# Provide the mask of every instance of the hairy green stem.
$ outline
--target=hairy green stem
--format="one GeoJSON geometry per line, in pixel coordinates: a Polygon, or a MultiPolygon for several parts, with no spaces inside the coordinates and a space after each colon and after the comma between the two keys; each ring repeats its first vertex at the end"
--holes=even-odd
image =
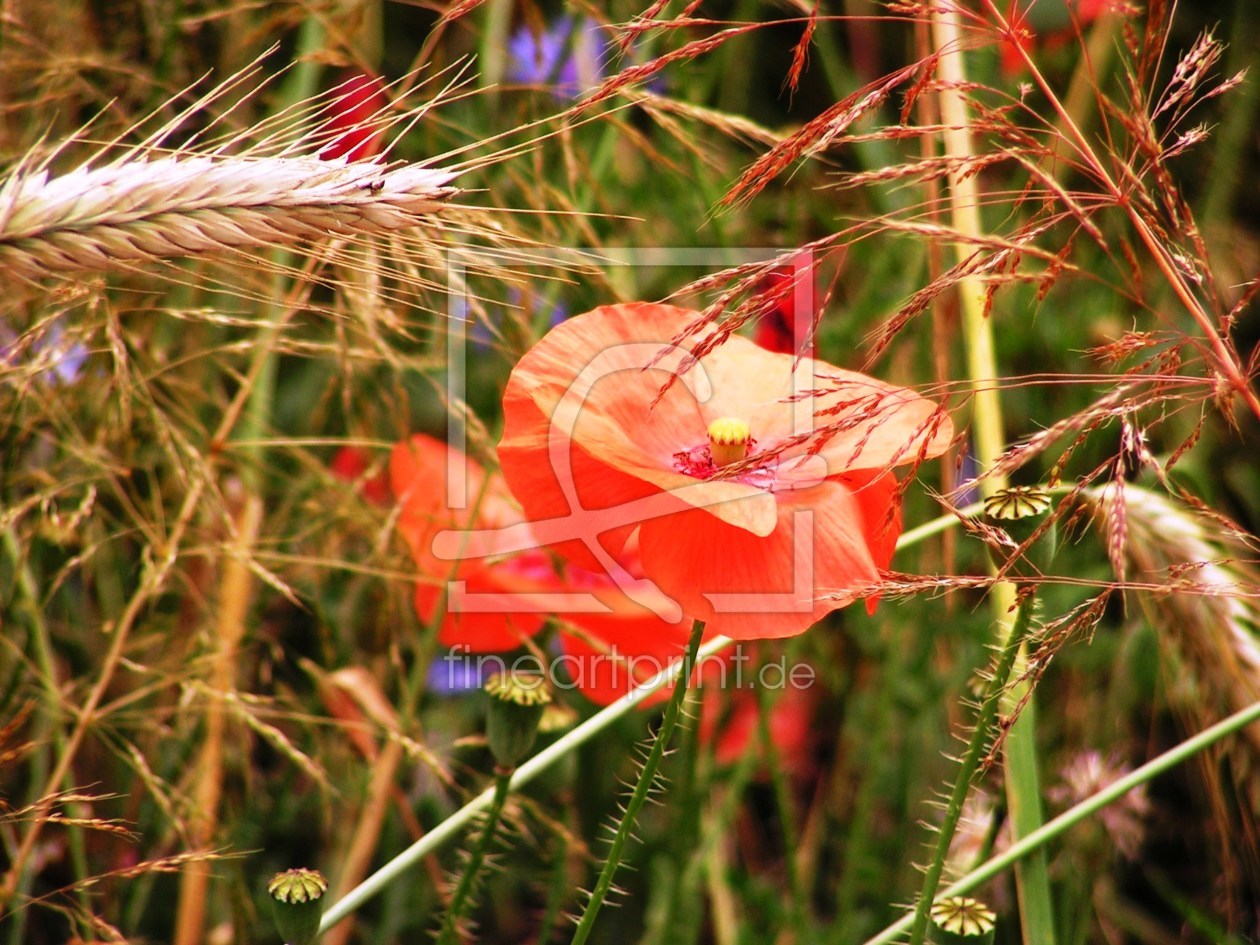
{"type": "Polygon", "coordinates": [[[595,921],[610,889],[626,845],[640,810],[650,794],[658,770],[676,726],[696,659],[704,626],[703,621],[695,620],[682,664],[681,675],[667,705],[661,725],[640,773],[639,779],[628,801],[589,901],[579,921],[571,945],[583,945],[594,926],[595,921]]]}
{"type": "Polygon", "coordinates": [[[694,689],[684,701],[683,714],[692,720],[690,725],[683,725],[674,763],[675,776],[671,791],[674,829],[672,833],[672,881],[666,885],[665,904],[655,925],[656,931],[648,930],[648,938],[676,945],[691,945],[699,936],[700,910],[687,906],[698,894],[700,886],[699,862],[696,854],[703,796],[698,786],[698,714],[700,704],[694,689]]]}
{"type": "Polygon", "coordinates": [[[454,945],[458,941],[459,927],[476,886],[484,860],[490,848],[511,787],[512,769],[496,769],[494,792],[481,833],[472,849],[469,861],[454,892],[436,945],[454,945]]]}
{"type": "Polygon", "coordinates": [[[553,864],[545,910],[535,940],[540,943],[552,942],[554,928],[569,893],[567,866],[569,855],[569,841],[563,833],[556,833],[557,847],[552,856],[553,864]]]}
{"type": "MultiPolygon", "coordinates": [[[[906,630],[893,624],[881,652],[875,661],[876,673],[865,687],[867,697],[855,693],[844,726],[858,734],[852,740],[856,754],[852,758],[838,752],[829,777],[834,784],[846,783],[845,770],[862,773],[850,809],[842,844],[847,863],[863,863],[871,857],[876,837],[883,828],[876,806],[885,798],[897,753],[888,751],[887,746],[895,744],[901,708],[900,681],[912,677],[911,647],[905,642],[906,630]]],[[[834,897],[836,919],[828,930],[827,945],[852,945],[863,911],[858,907],[863,877],[858,869],[840,869],[834,897]]],[[[922,533],[920,540],[938,532],[923,526],[914,531],[922,533]]],[[[948,525],[942,518],[930,524],[948,525]]]]}
{"type": "MultiPolygon", "coordinates": [[[[321,933],[342,920],[423,858],[459,835],[465,826],[492,802],[494,789],[488,788],[370,876],[326,911],[321,921],[321,933]]],[[[517,790],[537,777],[580,745],[591,739],[638,706],[659,689],[679,676],[685,666],[676,662],[570,731],[518,768],[510,779],[510,790],[517,790]]],[[[695,655],[698,662],[727,648],[734,641],[720,636],[707,641],[695,655]]]]}
{"type": "MultiPolygon", "coordinates": [[[[992,858],[941,892],[941,897],[962,895],[970,892],[1043,847],[1048,842],[1122,797],[1130,791],[1182,763],[1228,736],[1260,720],[1260,702],[1255,702],[1155,758],[1044,824],[1040,828],[1014,843],[1002,854],[992,858]]],[[[899,940],[912,925],[913,916],[908,914],[866,941],[865,945],[888,945],[899,940]]]]}
{"type": "Polygon", "coordinates": [[[1035,599],[1031,595],[1020,603],[1018,613],[996,662],[977,716],[966,751],[961,760],[960,767],[937,838],[933,859],[926,870],[917,906],[914,913],[910,941],[911,945],[922,945],[926,934],[930,910],[935,898],[952,839],[974,776],[990,741],[990,735],[1011,673],[1030,626],[1035,599]]]}
{"type": "Polygon", "coordinates": [[[793,924],[798,930],[804,928],[809,899],[797,862],[800,837],[786,772],[780,764],[770,728],[770,719],[773,709],[769,688],[758,685],[756,692],[758,701],[757,734],[765,766],[770,778],[776,806],[778,810],[784,850],[784,870],[791,895],[789,905],[793,924]]]}

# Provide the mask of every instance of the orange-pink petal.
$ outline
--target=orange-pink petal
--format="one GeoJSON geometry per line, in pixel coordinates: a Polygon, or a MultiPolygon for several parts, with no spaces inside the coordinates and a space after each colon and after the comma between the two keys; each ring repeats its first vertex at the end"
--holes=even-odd
{"type": "MultiPolygon", "coordinates": [[[[439,643],[448,647],[464,647],[469,653],[493,653],[514,650],[542,629],[547,615],[527,609],[485,612],[465,609],[467,605],[460,594],[451,594],[451,585],[417,581],[413,603],[422,622],[430,623],[435,619],[440,604],[445,608],[438,634],[439,643]]],[[[468,593],[476,595],[493,595],[501,602],[516,600],[521,608],[528,608],[528,600],[514,595],[521,589],[499,580],[492,573],[482,570],[454,575],[468,593]]]]}
{"type": "Polygon", "coordinates": [[[583,500],[584,509],[601,510],[669,491],[678,502],[705,508],[735,525],[764,535],[773,527],[774,511],[762,490],[735,481],[700,481],[678,470],[676,454],[706,444],[714,392],[704,371],[683,371],[690,350],[669,345],[670,339],[685,328],[698,314],[669,306],[646,303],[604,307],[560,324],[524,356],[513,371],[504,394],[504,434],[499,453],[506,478],[533,521],[566,512],[568,505],[557,500],[561,483],[572,477],[578,489],[599,489],[605,494],[595,505],[583,500]],[[567,469],[572,442],[587,457],[622,474],[598,485],[584,481],[578,456],[567,469]],[[547,500],[534,500],[524,479],[537,474],[530,466],[547,462],[557,480],[546,492],[547,500]]]}
{"type": "Polygon", "coordinates": [[[779,515],[778,526],[770,536],[758,537],[695,509],[643,524],[639,537],[644,572],[681,605],[684,611],[726,636],[746,640],[797,635],[830,612],[872,592],[879,576],[876,563],[866,538],[862,508],[854,493],[842,483],[827,481],[811,488],[777,494],[779,515]]]}

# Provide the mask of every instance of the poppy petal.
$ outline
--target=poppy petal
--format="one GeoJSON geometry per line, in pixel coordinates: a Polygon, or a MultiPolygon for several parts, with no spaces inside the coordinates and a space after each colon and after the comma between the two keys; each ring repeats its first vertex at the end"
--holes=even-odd
{"type": "Polygon", "coordinates": [[[699,480],[673,470],[673,456],[654,469],[651,457],[633,459],[634,446],[624,447],[618,456],[618,443],[625,443],[627,430],[653,427],[651,419],[638,422],[626,416],[611,425],[582,422],[581,437],[572,437],[554,427],[540,407],[515,381],[515,371],[504,397],[504,434],[497,450],[503,474],[513,494],[518,497],[538,539],[581,566],[594,570],[602,567],[591,550],[573,536],[598,537],[601,546],[614,558],[638,522],[690,506],[702,506],[729,523],[757,534],[768,534],[776,522],[773,498],[762,490],[739,482],[699,480]]]}
{"type": "MultiPolygon", "coordinates": [[[[542,630],[545,614],[522,612],[482,612],[463,610],[459,601],[448,596],[443,618],[438,635],[439,642],[445,647],[462,647],[472,653],[486,653],[505,652],[519,648],[525,640],[542,630]]],[[[428,624],[436,615],[445,587],[426,581],[417,581],[414,602],[418,616],[428,624]]],[[[507,595],[508,591],[495,582],[474,578],[464,580],[464,587],[475,593],[507,595]]]]}
{"type": "MultiPolygon", "coordinates": [[[[599,705],[607,705],[649,680],[673,662],[683,657],[691,628],[687,622],[668,624],[644,609],[639,609],[637,615],[629,615],[624,604],[617,613],[576,615],[574,620],[561,626],[560,640],[563,655],[558,662],[570,684],[599,705]]],[[[673,687],[665,685],[646,701],[645,705],[657,704],[667,698],[673,687]]],[[[705,639],[713,637],[716,632],[706,630],[705,639]]]]}
{"type": "Polygon", "coordinates": [[[418,617],[427,624],[433,621],[445,596],[439,639],[446,646],[466,645],[471,652],[495,652],[514,649],[543,626],[546,610],[537,604],[536,596],[560,589],[559,582],[545,554],[536,548],[498,559],[497,530],[523,521],[501,479],[486,475],[480,466],[459,451],[430,436],[418,434],[396,445],[391,454],[390,483],[399,502],[398,529],[406,541],[423,579],[417,581],[414,600],[418,617]],[[434,543],[441,536],[453,537],[451,554],[436,554],[434,543]],[[462,503],[452,502],[452,492],[463,492],[462,503]],[[462,477],[462,482],[454,483],[451,475],[462,477]]]}
{"type": "Polygon", "coordinates": [[[785,637],[799,634],[828,613],[869,592],[879,576],[865,533],[861,505],[853,492],[842,483],[827,481],[810,488],[776,494],[779,512],[778,528],[764,539],[733,527],[703,512],[690,510],[643,524],[638,535],[645,574],[680,603],[684,611],[724,635],[743,640],[785,637]]]}

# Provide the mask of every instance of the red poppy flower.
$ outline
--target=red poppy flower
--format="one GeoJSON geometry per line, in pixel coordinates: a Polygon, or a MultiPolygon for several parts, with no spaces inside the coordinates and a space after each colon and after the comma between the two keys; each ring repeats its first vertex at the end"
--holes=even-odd
{"type": "Polygon", "coordinates": [[[806,322],[800,325],[800,338],[805,337],[805,331],[818,312],[818,301],[816,287],[816,258],[811,254],[800,253],[796,255],[791,263],[775,267],[758,281],[754,291],[763,297],[765,306],[754,330],[753,339],[759,346],[773,352],[795,354],[798,349],[797,321],[806,322]]]}
{"type": "MultiPolygon", "coordinates": [[[[689,634],[680,624],[663,621],[657,612],[673,604],[648,589],[634,601],[609,574],[568,567],[562,580],[538,543],[517,553],[501,553],[496,546],[499,530],[525,521],[499,476],[486,472],[461,452],[430,436],[416,435],[394,447],[390,463],[391,484],[401,506],[398,525],[424,578],[416,584],[415,604],[419,617],[428,623],[435,616],[445,588],[450,590],[438,640],[445,646],[463,646],[469,654],[512,651],[540,630],[548,616],[559,613],[564,684],[574,686],[598,704],[610,704],[682,656],[689,634]],[[452,508],[447,494],[452,475],[462,478],[463,508],[452,508]],[[455,538],[454,556],[434,553],[434,540],[439,534],[455,538]]],[[[618,562],[630,580],[643,578],[632,547],[624,549],[618,562]]],[[[649,701],[664,699],[666,688],[649,701]]]]}
{"type": "Polygon", "coordinates": [[[365,160],[375,157],[380,151],[384,140],[380,117],[389,102],[385,92],[385,83],[378,77],[354,72],[334,90],[326,119],[320,131],[330,142],[318,154],[322,160],[332,160],[344,157],[351,161],[365,160]]]}
{"type": "Polygon", "coordinates": [[[417,581],[414,604],[422,621],[433,620],[448,582],[455,582],[439,631],[439,641],[446,646],[464,645],[474,653],[500,652],[514,649],[542,628],[546,614],[531,596],[558,590],[558,582],[547,556],[537,548],[515,554],[499,555],[490,537],[470,537],[458,560],[434,554],[433,539],[439,533],[472,528],[494,529],[518,523],[521,516],[499,477],[487,477],[479,465],[435,438],[420,433],[396,445],[391,453],[390,478],[392,489],[401,506],[398,525],[425,580],[417,581]],[[451,502],[447,486],[458,482],[461,501],[451,502]],[[496,609],[490,610],[473,602],[480,599],[496,609]]]}
{"type": "MultiPolygon", "coordinates": [[[[776,761],[794,776],[804,776],[810,772],[816,731],[814,727],[816,700],[808,689],[789,686],[774,700],[767,721],[776,761]]],[[[739,688],[732,693],[729,714],[718,728],[718,702],[706,699],[701,716],[701,737],[714,738],[714,759],[721,765],[736,764],[749,751],[762,752],[760,733],[761,706],[755,690],[739,688]]]]}
{"type": "Polygon", "coordinates": [[[900,526],[893,466],[940,454],[953,434],[949,419],[938,406],[907,390],[819,362],[765,351],[746,339],[733,336],[719,345],[711,327],[698,328],[679,346],[669,341],[700,322],[698,313],[660,304],[632,303],[599,308],[558,325],[524,356],[511,373],[504,397],[504,434],[498,451],[505,478],[532,523],[532,535],[586,567],[609,569],[636,529],[644,574],[689,615],[736,639],[794,636],[831,611],[872,593],[889,561],[900,526]]]}
{"type": "Polygon", "coordinates": [[[330,462],[329,469],[333,476],[356,487],[366,500],[373,504],[383,506],[389,503],[389,482],[384,472],[379,472],[368,478],[362,478],[371,465],[371,455],[365,450],[356,446],[346,446],[339,449],[330,462]]]}
{"type": "Polygon", "coordinates": [[[1012,6],[1008,19],[1017,33],[1014,38],[1004,37],[1001,44],[1000,66],[1003,75],[1014,76],[1024,72],[1025,64],[1019,49],[1030,51],[1037,47],[1046,52],[1062,49],[1078,37],[1081,30],[1092,23],[1112,7],[1112,0],[1056,0],[1049,2],[1012,6]]]}

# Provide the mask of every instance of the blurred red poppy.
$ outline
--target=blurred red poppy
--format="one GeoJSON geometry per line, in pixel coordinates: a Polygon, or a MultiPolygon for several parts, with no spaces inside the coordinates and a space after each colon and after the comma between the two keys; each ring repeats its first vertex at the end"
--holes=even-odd
{"type": "MultiPolygon", "coordinates": [[[[814,742],[816,731],[814,727],[816,700],[808,689],[788,685],[773,701],[767,721],[768,732],[775,759],[790,775],[805,776],[812,767],[814,742]]],[[[715,739],[714,758],[721,765],[737,764],[749,750],[764,754],[760,734],[761,704],[754,689],[739,689],[732,692],[729,712],[720,726],[717,714],[719,703],[714,700],[705,700],[701,717],[701,737],[715,739]]]]}
{"type": "Polygon", "coordinates": [[[764,308],[754,328],[753,339],[761,348],[778,353],[795,354],[799,350],[819,309],[816,281],[816,258],[811,254],[799,253],[787,264],[775,267],[758,281],[754,291],[764,298],[764,308]]]}
{"type": "Polygon", "coordinates": [[[334,160],[344,157],[349,161],[365,160],[375,157],[382,149],[384,133],[381,118],[390,101],[385,93],[385,83],[378,77],[354,72],[332,91],[330,108],[320,131],[330,142],[319,151],[319,157],[324,160],[334,160]]]}
{"type": "Polygon", "coordinates": [[[1111,8],[1114,0],[1040,0],[1040,2],[1013,6],[1008,17],[1012,27],[1018,31],[1017,38],[1004,38],[1001,43],[1001,72],[1008,76],[1018,75],[1026,69],[1020,50],[1039,49],[1048,52],[1063,48],[1073,41],[1085,27],[1092,23],[1111,8]]]}
{"type": "Polygon", "coordinates": [[[600,308],[558,325],[522,358],[511,374],[504,396],[504,434],[498,451],[505,478],[533,526],[533,536],[585,567],[606,569],[636,531],[644,574],[690,616],[737,640],[798,634],[829,612],[875,591],[900,529],[897,483],[890,468],[940,454],[953,435],[949,418],[937,405],[910,391],[813,360],[768,352],[741,336],[719,341],[695,312],[656,303],[631,303],[600,308]],[[691,329],[685,345],[671,345],[671,339],[691,329]]]}
{"type": "Polygon", "coordinates": [[[490,538],[470,538],[458,561],[441,558],[433,553],[433,537],[443,531],[469,529],[475,524],[485,530],[519,523],[521,517],[500,478],[487,476],[480,466],[459,451],[430,436],[418,434],[396,445],[390,457],[390,486],[401,507],[397,528],[407,542],[422,578],[416,583],[415,604],[419,617],[426,622],[433,620],[449,581],[461,582],[446,604],[438,639],[445,646],[464,645],[473,653],[512,651],[542,628],[546,615],[529,596],[559,589],[558,580],[545,553],[537,548],[514,554],[498,555],[490,538]],[[494,595],[494,611],[463,606],[468,595],[494,595]],[[458,505],[450,501],[447,486],[461,476],[459,488],[463,494],[458,505]]]}
{"type": "MultiPolygon", "coordinates": [[[[488,473],[461,452],[422,433],[396,445],[390,459],[391,484],[401,507],[398,525],[424,578],[416,584],[414,601],[419,617],[427,623],[436,616],[444,591],[449,593],[439,635],[440,643],[476,654],[511,651],[542,629],[545,620],[559,611],[562,678],[555,678],[557,685],[574,687],[598,704],[607,704],[621,697],[683,655],[688,635],[685,627],[662,620],[656,612],[669,606],[668,601],[628,597],[610,575],[568,566],[561,577],[540,545],[515,553],[498,552],[496,530],[525,523],[499,475],[488,473]],[[440,533],[462,532],[477,529],[460,540],[456,562],[434,553],[433,540],[440,533]],[[463,508],[452,508],[447,487],[452,475],[462,478],[463,508]],[[578,594],[587,595],[577,606],[589,606],[598,610],[566,610],[578,594]]],[[[617,562],[632,580],[643,577],[632,548],[625,548],[617,562]]],[[[664,699],[667,688],[649,701],[664,699]]]]}
{"type": "Polygon", "coordinates": [[[329,463],[329,470],[336,478],[352,485],[356,485],[365,499],[373,504],[384,506],[390,502],[390,490],[388,478],[383,471],[363,479],[371,464],[371,455],[364,449],[353,445],[340,448],[329,463]]]}

